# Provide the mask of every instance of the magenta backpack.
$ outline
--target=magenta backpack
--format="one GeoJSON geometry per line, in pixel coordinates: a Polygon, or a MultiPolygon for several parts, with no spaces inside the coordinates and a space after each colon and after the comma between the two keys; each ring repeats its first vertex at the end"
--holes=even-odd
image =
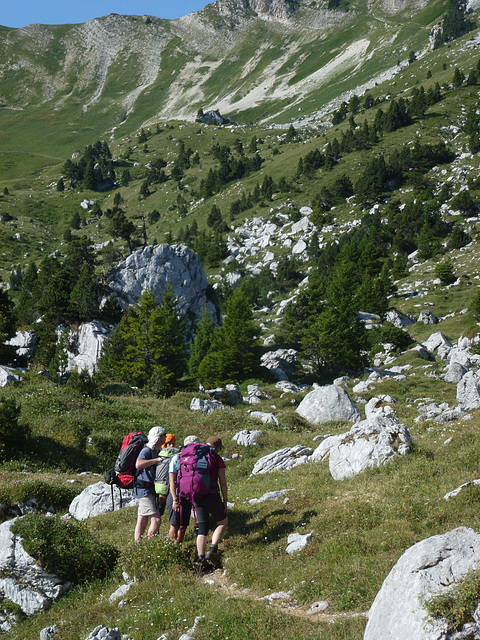
{"type": "Polygon", "coordinates": [[[215,454],[211,447],[207,444],[201,443],[193,443],[182,448],[179,454],[179,469],[177,475],[177,491],[179,495],[183,495],[193,505],[195,495],[204,495],[209,493],[212,485],[211,473],[214,465],[215,454]]]}

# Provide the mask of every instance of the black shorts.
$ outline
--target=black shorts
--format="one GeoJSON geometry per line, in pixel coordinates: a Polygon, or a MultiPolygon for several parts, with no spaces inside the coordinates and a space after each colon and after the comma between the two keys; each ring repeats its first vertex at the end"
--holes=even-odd
{"type": "Polygon", "coordinates": [[[200,496],[195,496],[194,505],[196,514],[197,524],[204,523],[209,523],[210,517],[217,523],[223,520],[227,517],[224,504],[218,492],[216,492],[200,496]]]}
{"type": "Polygon", "coordinates": [[[188,500],[184,497],[180,497],[180,511],[173,510],[173,498],[171,493],[169,493],[166,502],[168,510],[169,516],[169,521],[171,525],[175,527],[184,526],[188,526],[190,519],[192,506],[188,500]]]}

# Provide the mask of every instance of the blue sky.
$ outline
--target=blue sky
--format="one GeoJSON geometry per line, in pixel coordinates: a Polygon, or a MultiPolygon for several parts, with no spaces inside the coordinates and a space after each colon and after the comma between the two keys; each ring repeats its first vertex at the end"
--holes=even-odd
{"type": "Polygon", "coordinates": [[[173,19],[204,8],[211,0],[79,0],[0,0],[0,25],[18,28],[34,23],[49,24],[59,24],[82,23],[93,18],[100,17],[112,13],[131,15],[150,15],[160,18],[173,19]]]}

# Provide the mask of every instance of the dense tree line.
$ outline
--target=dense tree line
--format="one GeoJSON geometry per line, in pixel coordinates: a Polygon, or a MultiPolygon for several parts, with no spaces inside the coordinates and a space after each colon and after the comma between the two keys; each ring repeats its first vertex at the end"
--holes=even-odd
{"type": "Polygon", "coordinates": [[[86,189],[97,191],[111,188],[114,186],[116,179],[115,171],[111,153],[107,143],[102,141],[97,141],[95,144],[86,146],[83,153],[77,163],[70,158],[66,161],[63,167],[63,177],[69,181],[71,187],[76,187],[79,183],[86,189]]]}

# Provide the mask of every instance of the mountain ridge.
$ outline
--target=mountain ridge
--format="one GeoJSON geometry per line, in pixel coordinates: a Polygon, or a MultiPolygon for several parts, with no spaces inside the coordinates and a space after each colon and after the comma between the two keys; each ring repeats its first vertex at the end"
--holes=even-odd
{"type": "MultiPolygon", "coordinates": [[[[292,120],[290,101],[299,96],[311,98],[317,108],[329,101],[320,91],[326,77],[340,90],[353,73],[391,67],[391,56],[406,56],[405,47],[416,50],[429,44],[430,24],[417,24],[405,45],[399,11],[418,14],[426,3],[371,3],[363,14],[361,5],[349,7],[349,11],[329,10],[324,3],[294,3],[281,0],[219,0],[200,11],[172,21],[142,16],[123,16],[112,14],[77,25],[33,25],[17,30],[2,28],[3,38],[0,46],[1,114],[47,108],[74,120],[76,129],[94,126],[107,111],[113,127],[122,126],[127,131],[156,119],[177,119],[193,121],[199,108],[218,108],[240,120],[261,114],[263,122],[292,120]],[[128,118],[133,112],[136,120],[129,125],[128,118]],[[83,123],[81,114],[89,114],[83,123]]],[[[429,10],[434,20],[441,14],[441,4],[433,3],[429,10]]]]}

